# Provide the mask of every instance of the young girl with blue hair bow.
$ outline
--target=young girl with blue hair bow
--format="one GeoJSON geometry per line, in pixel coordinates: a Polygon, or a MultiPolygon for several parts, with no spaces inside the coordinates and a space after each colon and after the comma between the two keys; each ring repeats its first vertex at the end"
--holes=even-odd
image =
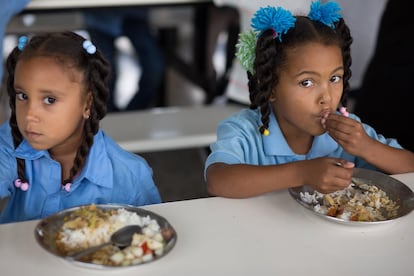
{"type": "Polygon", "coordinates": [[[354,167],[362,167],[378,170],[390,174],[406,173],[414,171],[414,154],[402,148],[396,140],[387,138],[377,132],[370,126],[362,123],[360,119],[346,110],[349,86],[351,59],[350,49],[352,39],[349,29],[341,15],[341,7],[335,2],[324,2],[317,1],[312,3],[309,14],[293,16],[290,12],[280,7],[267,6],[259,9],[254,15],[251,21],[252,30],[241,34],[239,39],[237,56],[247,72],[250,102],[250,109],[245,109],[221,122],[217,129],[217,141],[211,145],[211,152],[206,161],[205,177],[209,194],[228,197],[247,197],[287,188],[308,185],[320,192],[327,193],[343,189],[350,185],[354,167]]]}

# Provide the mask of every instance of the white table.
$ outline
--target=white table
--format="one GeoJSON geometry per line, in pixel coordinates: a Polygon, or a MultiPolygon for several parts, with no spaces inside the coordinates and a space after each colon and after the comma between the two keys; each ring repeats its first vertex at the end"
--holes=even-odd
{"type": "Polygon", "coordinates": [[[189,148],[206,147],[216,140],[216,129],[218,122],[243,108],[237,105],[204,105],[202,106],[189,106],[157,108],[151,110],[117,113],[109,113],[101,122],[102,129],[122,147],[128,151],[137,152],[149,152],[189,148]]]}
{"type": "MultiPolygon", "coordinates": [[[[93,270],[72,265],[44,251],[36,242],[34,236],[34,228],[38,221],[32,221],[0,225],[0,267],[1,275],[57,275],[61,276],[104,275],[165,275],[172,276],[195,275],[199,276],[208,275],[249,275],[297,275],[380,276],[414,276],[414,212],[393,223],[368,227],[341,225],[317,217],[294,202],[286,190],[248,199],[208,198],[167,203],[144,207],[167,218],[177,231],[178,237],[176,245],[169,254],[157,261],[140,266],[119,270],[105,271],[93,270]]],[[[414,173],[394,176],[414,189],[414,173]]]]}

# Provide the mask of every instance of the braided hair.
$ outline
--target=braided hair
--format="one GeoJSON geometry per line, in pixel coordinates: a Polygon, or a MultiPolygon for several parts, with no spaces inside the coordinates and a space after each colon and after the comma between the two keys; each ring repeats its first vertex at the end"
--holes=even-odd
{"type": "MultiPolygon", "coordinates": [[[[23,137],[18,128],[16,117],[16,92],[14,88],[15,70],[17,63],[22,60],[26,60],[35,57],[50,57],[63,66],[83,72],[83,84],[86,91],[91,93],[92,102],[91,102],[89,119],[85,121],[81,144],[77,150],[73,165],[70,171],[69,178],[64,180],[64,184],[72,182],[75,176],[80,172],[84,165],[94,140],[94,135],[99,131],[99,122],[106,114],[106,104],[109,92],[108,89],[109,65],[99,50],[91,54],[86,51],[82,45],[86,39],[76,33],[67,31],[68,32],[57,32],[41,34],[33,37],[24,48],[17,46],[13,49],[6,62],[7,76],[6,84],[9,97],[9,102],[11,113],[9,122],[13,139],[14,147],[17,148],[22,141],[23,137]]],[[[28,182],[25,173],[25,160],[17,157],[17,170],[18,178],[23,182],[28,182]]]]}
{"type": "Polygon", "coordinates": [[[311,42],[320,43],[326,45],[336,45],[341,48],[344,69],[343,84],[343,93],[341,99],[341,106],[347,106],[347,96],[350,89],[349,80],[352,74],[350,67],[352,62],[350,48],[353,40],[348,27],[342,18],[335,22],[335,28],[332,28],[320,22],[312,20],[308,17],[304,16],[295,16],[296,20],[295,26],[289,29],[283,36],[283,41],[274,38],[274,31],[270,29],[263,32],[258,39],[255,50],[254,74],[247,72],[250,103],[250,109],[260,108],[262,125],[259,130],[263,134],[269,125],[270,108],[268,102],[273,88],[279,83],[279,72],[286,66],[287,58],[287,50],[311,42]]]}

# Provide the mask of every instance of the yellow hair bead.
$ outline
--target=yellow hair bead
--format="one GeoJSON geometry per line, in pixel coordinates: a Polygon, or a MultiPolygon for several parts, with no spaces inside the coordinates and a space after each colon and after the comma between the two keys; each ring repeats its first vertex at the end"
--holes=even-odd
{"type": "Polygon", "coordinates": [[[268,129],[264,129],[263,134],[264,136],[268,136],[270,133],[268,129]]]}

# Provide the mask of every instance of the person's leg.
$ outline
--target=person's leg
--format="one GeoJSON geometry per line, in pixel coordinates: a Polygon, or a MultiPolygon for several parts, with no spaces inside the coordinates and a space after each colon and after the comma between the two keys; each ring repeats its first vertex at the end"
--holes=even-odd
{"type": "Polygon", "coordinates": [[[116,105],[115,100],[115,87],[117,76],[116,56],[115,37],[109,34],[96,29],[87,29],[92,41],[96,46],[103,54],[109,63],[111,67],[110,68],[109,91],[108,103],[107,107],[109,112],[113,112],[120,111],[116,105]]]}
{"type": "Polygon", "coordinates": [[[236,45],[238,39],[238,35],[240,31],[240,20],[238,11],[236,8],[228,6],[217,7],[213,5],[209,5],[207,10],[201,12],[207,12],[206,41],[205,66],[205,74],[207,85],[207,94],[206,103],[209,104],[215,99],[215,97],[223,95],[228,82],[228,74],[232,66],[236,49],[235,45],[236,45]],[[213,60],[217,45],[219,36],[222,33],[227,34],[227,40],[225,49],[225,65],[223,74],[218,74],[214,65],[213,60]]]}
{"type": "Polygon", "coordinates": [[[130,40],[136,51],[142,71],[142,73],[139,81],[138,90],[126,107],[126,110],[131,110],[144,109],[149,107],[153,104],[164,78],[164,74],[165,66],[163,54],[159,44],[155,36],[152,32],[147,20],[143,19],[139,17],[135,18],[130,17],[126,19],[125,18],[123,27],[124,33],[130,40]]]}

